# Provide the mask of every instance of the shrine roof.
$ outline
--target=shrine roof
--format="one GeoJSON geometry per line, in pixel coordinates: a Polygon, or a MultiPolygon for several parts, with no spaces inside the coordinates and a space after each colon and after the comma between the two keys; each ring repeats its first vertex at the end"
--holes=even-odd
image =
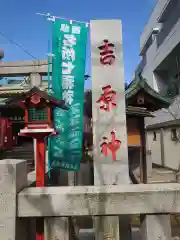
{"type": "Polygon", "coordinates": [[[132,83],[130,84],[125,92],[126,102],[127,100],[128,105],[138,105],[136,101],[135,103],[136,98],[140,92],[142,93],[143,91],[145,98],[146,102],[145,107],[149,110],[154,111],[163,108],[167,108],[171,104],[172,100],[168,98],[163,96],[151,88],[147,82],[142,76],[138,75],[132,83]],[[148,101],[148,105],[147,103],[148,101]],[[132,103],[133,101],[133,104],[132,103]],[[150,103],[152,104],[149,104],[150,103]]]}
{"type": "Polygon", "coordinates": [[[133,116],[148,117],[153,117],[155,116],[151,113],[145,108],[139,107],[129,106],[127,107],[126,108],[126,114],[129,116],[133,116]]]}
{"type": "Polygon", "coordinates": [[[179,127],[180,125],[180,119],[176,119],[172,120],[164,122],[154,124],[146,126],[146,130],[154,130],[162,128],[168,128],[179,127]]]}
{"type": "Polygon", "coordinates": [[[58,106],[63,109],[67,110],[70,108],[65,105],[65,101],[63,100],[59,100],[47,94],[47,92],[41,90],[37,87],[34,87],[32,88],[28,91],[24,93],[23,93],[19,96],[15,96],[11,98],[7,101],[6,102],[7,105],[15,105],[19,102],[21,102],[26,98],[30,97],[34,94],[36,93],[40,95],[41,97],[50,101],[53,105],[58,106]]]}

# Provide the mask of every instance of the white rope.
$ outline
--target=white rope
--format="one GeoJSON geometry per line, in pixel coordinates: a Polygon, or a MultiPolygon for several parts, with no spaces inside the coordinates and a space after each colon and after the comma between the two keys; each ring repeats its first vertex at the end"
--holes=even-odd
{"type": "Polygon", "coordinates": [[[53,16],[49,13],[45,14],[41,13],[37,13],[35,14],[47,17],[47,20],[51,21],[55,21],[57,19],[67,20],[70,21],[70,24],[74,23],[73,22],[86,24],[86,28],[87,27],[89,26],[89,22],[75,20],[64,18],[66,17],[53,16]]]}

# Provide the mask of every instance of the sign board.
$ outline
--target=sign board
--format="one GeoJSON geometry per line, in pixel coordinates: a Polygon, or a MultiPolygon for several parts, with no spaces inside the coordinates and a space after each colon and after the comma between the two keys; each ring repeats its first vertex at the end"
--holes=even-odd
{"type": "Polygon", "coordinates": [[[86,52],[86,48],[87,28],[86,24],[73,22],[66,20],[58,20],[54,22],[53,31],[53,45],[52,49],[53,51],[52,74],[52,86],[54,97],[65,100],[66,104],[71,108],[67,111],[57,108],[54,111],[55,127],[59,135],[51,138],[49,155],[52,167],[58,167],[63,170],[68,170],[75,171],[79,170],[82,153],[83,123],[84,90],[84,83],[86,52]]]}

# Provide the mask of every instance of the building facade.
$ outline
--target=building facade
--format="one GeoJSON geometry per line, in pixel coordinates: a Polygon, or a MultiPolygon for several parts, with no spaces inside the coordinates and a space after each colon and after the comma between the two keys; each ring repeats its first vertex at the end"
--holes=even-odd
{"type": "Polygon", "coordinates": [[[140,51],[141,61],[137,69],[147,81],[150,86],[155,90],[159,92],[164,95],[170,95],[170,96],[178,94],[179,83],[180,73],[180,0],[158,0],[154,9],[147,24],[144,29],[140,37],[140,51]]]}
{"type": "Polygon", "coordinates": [[[153,125],[148,126],[147,129],[148,134],[147,135],[147,152],[151,157],[152,160],[153,158],[153,163],[158,165],[160,166],[164,166],[170,168],[170,169],[179,170],[180,164],[180,120],[173,120],[162,123],[158,123],[153,125]]]}
{"type": "Polygon", "coordinates": [[[149,86],[162,95],[169,98],[174,99],[168,109],[163,108],[154,113],[155,118],[146,118],[145,121],[146,125],[147,157],[155,164],[177,170],[179,170],[180,161],[179,156],[180,143],[179,139],[180,133],[180,77],[180,1],[176,0],[158,0],[146,25],[140,37],[140,51],[141,61],[136,71],[137,74],[141,74],[146,80],[149,86]]]}
{"type": "Polygon", "coordinates": [[[146,118],[145,122],[146,124],[146,129],[147,155],[155,165],[156,164],[160,166],[164,166],[179,171],[180,167],[180,110],[180,95],[178,95],[172,103],[169,108],[165,109],[164,108],[154,113],[155,117],[153,118],[146,118]]]}
{"type": "MultiPolygon", "coordinates": [[[[144,118],[153,115],[148,111],[154,111],[159,109],[168,107],[170,103],[169,100],[162,96],[151,88],[144,79],[139,76],[128,87],[125,92],[126,106],[127,130],[129,157],[129,164],[134,168],[138,168],[144,155],[143,153],[145,145],[144,138],[145,140],[144,131],[144,118]]],[[[8,84],[0,86],[0,120],[4,121],[5,118],[9,123],[8,128],[1,132],[8,133],[7,137],[3,133],[2,138],[3,147],[2,145],[3,158],[13,158],[18,156],[14,154],[17,152],[19,159],[20,157],[20,150],[23,158],[29,154],[31,160],[34,158],[32,157],[33,151],[33,144],[32,139],[25,138],[18,135],[19,131],[24,127],[24,113],[21,108],[6,105],[10,98],[24,95],[31,87],[31,79],[25,78],[23,81],[13,80],[8,81],[8,84]],[[5,140],[7,138],[8,147],[5,140]]],[[[91,160],[92,140],[92,100],[91,91],[85,91],[84,118],[84,135],[83,140],[84,154],[83,161],[91,160]]],[[[46,92],[48,87],[47,81],[43,80],[40,85],[40,89],[46,92]]]]}

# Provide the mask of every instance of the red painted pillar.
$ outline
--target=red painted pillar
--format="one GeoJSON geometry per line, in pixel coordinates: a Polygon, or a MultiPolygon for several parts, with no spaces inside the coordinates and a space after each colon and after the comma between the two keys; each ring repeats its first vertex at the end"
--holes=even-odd
{"type": "Polygon", "coordinates": [[[45,185],[45,143],[44,138],[37,138],[36,143],[36,187],[44,187],[45,185]]]}
{"type": "MultiPolygon", "coordinates": [[[[45,185],[45,141],[43,137],[38,137],[36,141],[36,187],[44,187],[45,185]]],[[[36,222],[36,240],[44,240],[44,219],[42,218],[38,218],[36,222]]]]}

